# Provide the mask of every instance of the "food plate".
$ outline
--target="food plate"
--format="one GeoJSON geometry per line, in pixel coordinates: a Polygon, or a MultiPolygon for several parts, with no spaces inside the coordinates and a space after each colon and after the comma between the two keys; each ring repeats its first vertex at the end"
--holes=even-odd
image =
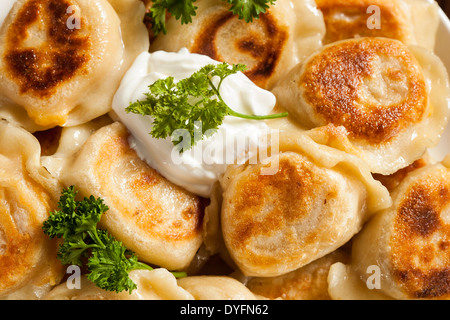
{"type": "MultiPolygon", "coordinates": [[[[203,194],[203,188],[194,190],[197,175],[204,182],[205,178],[189,168],[174,176],[185,178],[188,172],[194,175],[193,179],[184,180],[175,178],[171,181],[158,172],[172,171],[155,165],[157,156],[167,163],[183,167],[172,158],[173,144],[167,139],[168,153],[164,157],[163,148],[155,145],[146,149],[158,151],[147,161],[145,152],[139,153],[140,141],[131,130],[135,121],[130,121],[128,125],[122,118],[130,101],[140,100],[139,96],[131,97],[132,93],[142,94],[141,89],[154,82],[154,75],[166,75],[164,68],[168,65],[167,75],[176,80],[175,72],[181,71],[190,74],[196,70],[202,70],[194,80],[183,82],[178,88],[197,94],[201,89],[212,87],[208,92],[221,98],[221,93],[231,92],[232,96],[242,97],[233,89],[220,91],[218,87],[222,84],[222,75],[228,72],[208,59],[198,65],[189,60],[192,56],[187,48],[179,49],[161,48],[148,52],[149,36],[147,28],[139,21],[135,24],[121,23],[127,21],[135,21],[135,10],[144,17],[145,7],[137,0],[20,0],[26,7],[15,6],[19,10],[7,15],[5,24],[9,25],[0,29],[5,45],[0,47],[0,62],[6,62],[7,69],[0,63],[0,71],[6,70],[19,76],[32,76],[33,84],[23,77],[12,84],[19,86],[24,92],[35,91],[36,108],[28,112],[36,117],[36,123],[26,122],[23,129],[3,121],[0,126],[1,149],[0,156],[2,172],[0,182],[7,192],[0,188],[0,211],[6,212],[8,222],[7,229],[3,229],[4,223],[0,223],[0,247],[9,247],[0,251],[0,261],[17,261],[17,265],[2,263],[9,269],[0,271],[0,300],[4,291],[12,299],[28,299],[27,295],[33,295],[33,298],[58,299],[74,296],[82,298],[77,291],[71,291],[69,281],[62,283],[64,269],[57,259],[62,256],[57,242],[45,236],[55,237],[55,227],[59,228],[58,233],[71,236],[69,245],[60,247],[65,256],[64,264],[79,264],[79,260],[75,261],[80,255],[80,248],[73,240],[76,236],[84,242],[85,234],[75,234],[87,228],[72,227],[82,219],[64,221],[65,208],[72,208],[74,213],[80,208],[86,210],[95,205],[100,211],[109,210],[102,222],[102,229],[92,241],[95,246],[83,247],[87,258],[92,258],[89,273],[81,275],[88,284],[79,284],[83,289],[82,296],[89,297],[96,295],[104,299],[144,297],[150,299],[160,293],[153,290],[152,278],[160,284],[161,296],[167,299],[216,299],[216,295],[212,297],[204,288],[220,288],[222,292],[219,299],[242,298],[244,293],[250,299],[267,296],[256,289],[262,279],[268,279],[266,287],[273,291],[281,275],[291,282],[289,272],[295,272],[295,278],[312,272],[301,268],[319,261],[313,268],[322,268],[322,262],[329,268],[329,276],[322,275],[322,290],[333,299],[346,299],[353,294],[359,299],[371,289],[368,282],[363,282],[367,265],[378,268],[383,276],[383,297],[399,299],[412,297],[416,298],[439,297],[449,293],[447,284],[438,283],[448,292],[435,292],[437,269],[430,261],[429,249],[434,243],[429,240],[437,238],[439,250],[445,253],[444,259],[449,259],[447,229],[436,231],[441,224],[434,223],[442,210],[445,220],[446,208],[441,204],[450,199],[450,124],[442,133],[429,153],[434,160],[439,161],[447,157],[442,166],[442,171],[434,171],[440,164],[429,166],[435,175],[425,177],[426,182],[432,180],[434,184],[430,186],[410,183],[406,178],[394,174],[394,179],[402,178],[406,186],[394,195],[371,173],[377,173],[389,179],[399,168],[383,168],[379,171],[371,170],[374,162],[389,166],[398,162],[411,164],[406,153],[402,150],[393,158],[377,158],[373,161],[364,161],[351,153],[360,151],[347,140],[346,130],[338,131],[335,126],[324,126],[318,129],[305,132],[285,121],[286,127],[274,126],[287,134],[281,141],[281,153],[273,158],[277,167],[275,174],[264,174],[260,165],[227,168],[226,163],[217,161],[222,167],[212,172],[214,176],[207,182],[207,189],[203,194]],[[427,285],[404,295],[390,291],[390,281],[395,282],[398,274],[404,279],[412,279],[416,269],[407,274],[403,269],[384,270],[385,266],[397,264],[388,260],[402,252],[406,252],[406,258],[421,267],[420,274],[432,269],[432,277],[427,276],[427,285]],[[130,269],[124,270],[126,284],[120,279],[106,276],[113,273],[102,266],[106,261],[109,265],[118,266],[122,258],[129,259],[123,254],[107,261],[99,256],[108,254],[119,242],[121,247],[114,252],[135,252],[140,260],[159,267],[154,269],[140,263],[134,256],[130,256],[145,272],[136,272],[126,278],[130,269]],[[83,53],[78,66],[70,67],[69,73],[58,73],[59,77],[50,77],[43,86],[41,74],[36,71],[36,65],[45,71],[49,64],[49,52],[56,56],[54,71],[59,71],[62,58],[52,49],[61,49],[67,56],[64,61],[72,61],[74,51],[83,53]],[[70,84],[74,71],[91,62],[84,73],[80,72],[81,78],[87,82],[75,79],[71,93],[74,97],[72,104],[56,115],[45,117],[53,111],[53,106],[60,106],[69,101],[65,96],[55,97],[56,104],[40,103],[54,94],[51,89],[57,85],[60,93],[65,88],[72,89],[71,85],[63,86],[65,81],[70,84]],[[43,42],[60,41],[52,24],[42,27],[33,23],[61,21],[63,30],[69,28],[70,32],[64,33],[70,41],[63,43],[62,47],[76,43],[80,47],[66,51],[50,44],[48,51],[42,51],[41,32],[46,36],[43,42]],[[80,11],[91,13],[82,16],[77,27],[64,18],[69,11],[65,5],[71,1],[80,3],[80,11]],[[49,137],[34,138],[43,131],[47,133],[57,125],[64,127],[55,136],[61,142],[49,141],[52,146],[43,152],[41,148],[49,137]],[[63,185],[72,187],[64,191],[58,207],[62,209],[45,221],[54,204],[52,198],[58,195],[63,185]],[[331,253],[348,255],[346,244],[353,238],[351,262],[347,266],[345,257],[331,257],[332,261],[321,260],[331,253]],[[31,262],[16,248],[19,240],[27,246],[31,262]],[[81,193],[87,196],[79,206],[75,198],[74,187],[82,189],[81,193]],[[89,31],[101,29],[86,37],[80,26],[83,20],[89,31]],[[31,37],[23,37],[17,31],[33,31],[33,40],[39,40],[31,43],[31,37]],[[361,288],[361,292],[348,290],[353,278],[357,280],[355,287],[361,288]],[[226,271],[218,270],[214,256],[221,258],[218,264],[226,264],[226,271]],[[126,294],[118,296],[114,294],[136,289],[140,290],[133,296],[126,294]],[[104,106],[109,112],[111,104],[113,108],[109,118],[104,109],[94,110],[93,106],[104,106]],[[8,285],[12,274],[20,283],[20,288],[14,283],[8,285]],[[220,77],[219,85],[214,87],[212,75],[220,77]],[[182,69],[168,58],[169,54],[174,61],[181,61],[182,69]],[[207,71],[209,67],[218,69],[218,74],[207,71]],[[368,229],[362,230],[363,224],[373,222],[368,229]],[[372,216],[382,211],[382,220],[372,216]],[[92,3],[98,3],[99,11],[94,11],[92,3]],[[21,22],[26,26],[18,28],[15,21],[21,22]],[[38,58],[45,55],[46,60],[43,64],[38,58]],[[224,174],[220,186],[215,182],[224,174]],[[36,234],[40,239],[28,237],[28,234],[36,234]],[[200,69],[203,65],[212,62],[208,68],[200,69]],[[32,231],[23,236],[25,227],[32,231]],[[400,230],[400,236],[389,234],[400,230]],[[75,255],[68,255],[69,250],[75,250],[75,255]],[[99,280],[94,287],[89,281],[99,280]],[[90,48],[94,53],[86,59],[90,48]],[[186,71],[186,66],[191,66],[194,70],[186,71]],[[35,265],[40,267],[29,269],[28,265],[35,265]],[[160,72],[155,66],[164,66],[160,72]],[[104,15],[106,20],[95,19],[104,15]],[[66,121],[70,114],[73,122],[66,121]],[[2,207],[2,203],[9,208],[5,211],[2,207]],[[400,219],[395,218],[397,213],[401,213],[400,219]],[[95,89],[84,91],[87,86],[95,89]],[[23,159],[26,166],[16,159],[23,159]],[[31,219],[23,219],[29,213],[31,219]],[[44,253],[35,256],[34,251],[44,253]],[[422,244],[424,249],[418,247],[417,243],[422,244]],[[150,288],[150,292],[144,292],[145,288],[150,288]],[[47,15],[39,18],[41,12],[47,15]],[[418,259],[410,253],[417,253],[418,259]],[[95,71],[90,77],[89,70],[95,71]],[[132,282],[131,276],[139,283],[132,282]],[[103,206],[103,198],[108,206],[103,206]],[[26,226],[28,220],[34,222],[26,226]],[[342,247],[344,252],[336,252],[342,247]],[[41,110],[42,105],[49,109],[41,110]],[[54,226],[52,220],[60,225],[54,226]],[[120,84],[119,91],[114,89],[120,84]],[[202,277],[206,274],[214,277],[202,277]],[[105,53],[105,60],[100,53],[105,53]],[[59,284],[55,289],[52,284],[59,284]],[[202,199],[210,197],[207,202],[202,199]],[[105,243],[94,243],[99,240],[105,243]],[[196,295],[201,291],[201,297],[196,295]],[[180,280],[174,279],[181,276],[180,280]]],[[[357,48],[341,44],[370,43],[377,44],[379,49],[383,45],[391,51],[380,51],[383,56],[399,53],[404,65],[410,62],[412,77],[405,72],[405,78],[387,63],[387,73],[382,72],[383,80],[409,80],[393,86],[389,82],[387,87],[414,89],[417,104],[403,104],[401,112],[412,113],[416,111],[403,107],[419,105],[419,111],[427,105],[426,87],[419,72],[421,68],[425,71],[439,69],[439,74],[432,78],[430,72],[424,72],[424,79],[430,83],[430,100],[433,105],[432,117],[439,125],[430,121],[416,131],[411,130],[403,141],[408,141],[408,151],[412,151],[412,161],[420,157],[431,144],[418,148],[414,137],[422,137],[422,141],[429,142],[427,137],[439,135],[430,133],[442,129],[450,103],[446,90],[439,91],[441,83],[446,85],[444,67],[450,72],[449,44],[450,32],[450,21],[443,10],[439,9],[439,21],[434,52],[441,58],[443,65],[428,51],[417,57],[419,64],[415,64],[413,55],[406,56],[403,42],[386,38],[370,39],[353,39],[322,49],[326,51],[331,47],[335,49],[330,59],[324,59],[327,70],[317,72],[313,63],[299,66],[318,74],[328,83],[341,84],[336,78],[350,79],[349,84],[354,87],[355,73],[344,73],[340,72],[345,65],[334,68],[333,61],[346,62],[350,72],[355,65],[359,68],[369,55],[362,44],[357,48]],[[352,63],[353,51],[362,59],[352,63]],[[335,72],[330,77],[328,70],[335,72]]],[[[308,46],[296,41],[301,38],[299,30],[310,32],[311,27],[304,14],[298,20],[296,14],[286,15],[297,5],[303,4],[305,8],[297,10],[304,12],[308,11],[307,5],[315,0],[286,0],[284,7],[278,7],[279,20],[273,12],[273,19],[280,23],[280,53],[287,47],[288,56],[278,68],[280,77],[290,78],[283,72],[302,58],[299,54],[294,60],[288,50],[297,53],[296,45],[302,49],[308,46]],[[283,22],[292,27],[292,34],[281,28],[283,22]],[[304,25],[296,25],[300,19],[304,25]]],[[[268,114],[276,103],[283,110],[282,93],[273,89],[273,93],[260,99],[251,99],[251,90],[247,90],[245,84],[257,86],[245,78],[247,82],[231,81],[235,86],[245,94],[245,107],[254,102],[260,109],[232,111],[231,115],[240,114],[268,114]],[[261,110],[262,101],[269,103],[266,111],[261,110]]],[[[17,95],[16,87],[7,83],[7,77],[2,74],[0,80],[0,104],[0,111],[5,111],[7,116],[18,122],[25,111],[16,106],[32,106],[28,101],[9,101],[5,94],[17,95]]],[[[321,47],[323,33],[322,16],[310,11],[312,20],[317,22],[317,34],[313,42],[321,47]]],[[[0,24],[12,4],[18,0],[0,0],[0,24]]],[[[174,108],[160,108],[177,116],[177,120],[185,120],[183,112],[170,112],[177,107],[174,100],[170,100],[174,108]]],[[[220,147],[226,147],[221,154],[233,154],[234,142],[234,137],[230,148],[218,139],[220,147]]],[[[380,123],[387,118],[382,114],[375,112],[376,131],[380,131],[380,123]]],[[[259,51],[258,46],[245,40],[241,49],[259,51]]],[[[184,39],[197,39],[175,25],[175,29],[184,39]]],[[[374,90],[375,97],[391,98],[391,92],[374,90]]],[[[320,87],[306,76],[302,76],[299,81],[305,81],[309,87],[320,87]]],[[[88,222],[96,230],[101,216],[97,215],[88,222]]],[[[149,137],[147,123],[143,121],[142,136],[149,137]]],[[[355,126],[355,117],[349,117],[348,108],[345,121],[355,126]]],[[[273,29],[271,19],[267,18],[258,20],[273,29]]],[[[447,261],[436,254],[439,266],[446,266],[447,261]]],[[[164,129],[173,129],[170,122],[166,120],[161,122],[164,129]]],[[[272,298],[293,299],[283,292],[272,298]]],[[[200,165],[209,164],[211,159],[205,159],[201,153],[200,165]]],[[[209,28],[202,28],[193,33],[204,34],[209,32],[209,28]]],[[[422,15],[422,25],[428,25],[428,16],[422,15]]],[[[373,80],[368,88],[378,87],[379,82],[373,80]]],[[[176,43],[168,38],[158,38],[165,43],[176,43]]],[[[436,14],[433,10],[433,26],[437,27],[436,14]]],[[[265,69],[270,62],[264,59],[261,64],[265,69]]],[[[232,29],[229,33],[233,34],[239,28],[232,24],[232,29]]],[[[331,93],[345,91],[335,86],[331,93]]],[[[363,117],[361,124],[369,124],[369,119],[363,117]]],[[[245,141],[244,135],[236,134],[240,141],[245,141]]],[[[268,52],[268,57],[272,62],[274,52],[268,52]]],[[[399,129],[391,135],[403,136],[399,129]]],[[[252,132],[259,128],[250,128],[243,131],[252,132]]],[[[268,38],[277,39],[274,35],[268,32],[268,38]]],[[[254,88],[259,97],[261,88],[254,88]]],[[[291,99],[297,108],[298,99],[291,99]]],[[[252,36],[259,33],[250,28],[252,36]]],[[[155,128],[158,119],[151,120],[155,128]]],[[[225,48],[230,48],[229,43],[225,40],[225,48]]],[[[415,6],[411,16],[418,12],[415,6]]],[[[271,76],[275,66],[271,70],[266,76],[271,76]]],[[[74,21],[81,17],[73,14],[74,21]]],[[[428,4],[436,4],[429,0],[424,0],[428,4]]],[[[402,26],[412,22],[404,20],[402,26]]],[[[264,78],[261,87],[268,83],[264,78]]],[[[270,148],[273,153],[275,145],[271,144],[270,148]]],[[[265,42],[263,47],[273,47],[265,42]]],[[[186,121],[200,118],[188,117],[186,121]]],[[[226,17],[233,17],[227,10],[226,17]]],[[[157,96],[157,102],[165,100],[157,96]]],[[[424,112],[416,112],[421,118],[424,112]]],[[[387,146],[394,150],[392,142],[387,146]]],[[[315,290],[301,289],[310,293],[315,290]]],[[[364,62],[366,72],[369,64],[364,62]]],[[[132,107],[142,105],[134,102],[132,107]]],[[[297,89],[299,82],[293,81],[297,89]]],[[[297,295],[294,299],[305,299],[297,295]]],[[[441,225],[447,228],[447,221],[441,225]]],[[[238,106],[233,100],[231,105],[238,106]]],[[[188,75],[178,75],[182,78],[188,75]]],[[[167,90],[172,94],[177,92],[167,90]]],[[[400,14],[395,10],[394,15],[400,14]]],[[[357,132],[363,131],[358,127],[357,132]]]]}
{"type": "MultiPolygon", "coordinates": [[[[446,14],[444,13],[442,9],[439,9],[440,21],[439,27],[437,33],[437,39],[436,43],[435,52],[440,58],[442,60],[448,71],[450,70],[450,41],[449,43],[450,35],[450,21],[446,14]]],[[[442,160],[447,154],[450,154],[450,125],[447,125],[439,144],[434,148],[429,150],[431,156],[438,161],[442,160]]]]}

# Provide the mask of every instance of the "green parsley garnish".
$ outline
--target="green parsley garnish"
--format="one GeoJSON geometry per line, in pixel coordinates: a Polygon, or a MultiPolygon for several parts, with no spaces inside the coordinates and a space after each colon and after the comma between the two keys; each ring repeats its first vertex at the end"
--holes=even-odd
{"type": "MultiPolygon", "coordinates": [[[[128,276],[129,272],[136,269],[152,270],[153,268],[148,265],[138,261],[138,257],[106,231],[96,228],[103,213],[110,209],[103,203],[103,199],[92,196],[86,197],[80,202],[75,199],[77,193],[72,186],[62,191],[58,204],[59,210],[50,213],[49,218],[43,224],[44,233],[52,238],[56,237],[64,239],[58,250],[57,258],[64,264],[83,266],[83,262],[87,259],[88,279],[104,290],[120,292],[125,290],[131,292],[138,287],[128,276]]],[[[186,276],[182,271],[172,273],[177,277],[186,276]]]]}
{"type": "MultiPolygon", "coordinates": [[[[187,24],[192,22],[192,17],[196,15],[197,8],[194,4],[197,0],[153,0],[152,5],[148,14],[149,17],[152,23],[152,30],[155,35],[161,32],[165,33],[167,32],[166,25],[166,15],[169,13],[183,24],[187,24]]],[[[254,18],[258,18],[260,13],[265,13],[269,6],[274,4],[276,0],[222,0],[231,4],[230,11],[247,22],[252,22],[254,18]]]]}
{"type": "Polygon", "coordinates": [[[167,32],[165,22],[166,24],[166,14],[169,13],[183,24],[187,24],[192,22],[192,17],[196,15],[196,11],[197,7],[193,3],[197,0],[153,0],[152,3],[149,14],[152,25],[152,30],[155,35],[161,32],[165,33],[167,32]]]}
{"type": "Polygon", "coordinates": [[[258,18],[261,13],[265,13],[268,8],[269,8],[269,4],[272,5],[275,3],[275,0],[228,0],[226,1],[232,5],[230,9],[235,15],[238,15],[239,19],[244,19],[247,23],[253,21],[253,18],[258,18]]]}
{"type": "Polygon", "coordinates": [[[175,83],[174,78],[170,77],[158,80],[149,86],[149,92],[145,93],[146,99],[133,102],[126,108],[126,112],[153,117],[153,122],[150,134],[155,138],[166,138],[179,130],[190,135],[187,140],[185,134],[180,134],[178,138],[172,138],[173,144],[179,147],[180,152],[185,151],[193,146],[199,141],[214,134],[227,115],[252,120],[259,120],[274,119],[288,116],[288,113],[265,115],[246,115],[232,110],[223,100],[220,94],[220,88],[225,78],[239,71],[245,71],[245,65],[237,64],[231,66],[224,62],[219,64],[208,64],[190,76],[175,83]],[[218,85],[214,84],[213,78],[218,77],[218,85]]]}

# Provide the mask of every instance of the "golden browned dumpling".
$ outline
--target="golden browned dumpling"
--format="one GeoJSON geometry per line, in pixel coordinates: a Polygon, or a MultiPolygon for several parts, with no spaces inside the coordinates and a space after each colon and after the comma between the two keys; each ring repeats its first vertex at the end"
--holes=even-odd
{"type": "Polygon", "coordinates": [[[0,30],[0,38],[3,39],[0,45],[0,115],[5,118],[26,128],[31,131],[58,126],[66,126],[84,123],[110,111],[113,96],[125,71],[139,53],[148,49],[149,44],[145,26],[139,16],[144,16],[144,5],[138,0],[112,1],[102,0],[18,0],[12,8],[0,30]]]}
{"type": "Polygon", "coordinates": [[[128,143],[129,133],[124,125],[118,122],[103,126],[99,123],[82,125],[78,128],[64,128],[61,140],[63,150],[58,150],[56,154],[45,158],[43,162],[47,169],[66,186],[74,185],[85,196],[93,195],[104,199],[109,208],[102,218],[101,227],[108,230],[114,237],[123,242],[126,247],[134,251],[142,261],[172,270],[187,268],[203,241],[202,219],[204,214],[205,199],[198,197],[171,183],[143,161],[128,143]],[[78,143],[82,146],[76,151],[63,149],[65,145],[71,146],[78,143]],[[88,134],[99,124],[101,127],[91,135],[88,134]],[[78,137],[84,135],[84,139],[71,141],[72,137],[78,137]]]}
{"type": "Polygon", "coordinates": [[[197,0],[194,5],[198,7],[197,14],[191,24],[181,25],[180,21],[173,18],[167,22],[167,35],[160,33],[151,44],[151,51],[163,50],[177,52],[183,47],[187,48],[190,52],[208,55],[215,60],[230,63],[241,63],[247,66],[246,75],[258,85],[264,88],[269,88],[293,66],[308,55],[321,46],[321,40],[325,31],[323,20],[321,14],[316,8],[314,1],[308,0],[297,1],[277,0],[266,13],[249,23],[239,19],[228,10],[230,5],[224,1],[206,0],[197,0]]]}
{"type": "Polygon", "coordinates": [[[239,269],[247,276],[278,276],[299,268],[337,249],[353,237],[372,213],[390,204],[389,194],[380,182],[374,180],[364,162],[346,152],[317,143],[309,135],[298,135],[281,137],[280,152],[268,159],[268,164],[252,164],[236,167],[231,166],[225,174],[222,181],[224,191],[221,215],[221,226],[224,240],[230,256],[239,269]],[[271,172],[261,173],[270,166],[277,169],[271,172]]]}
{"type": "Polygon", "coordinates": [[[417,47],[407,47],[399,41],[385,38],[360,38],[340,41],[323,47],[305,61],[294,68],[289,75],[273,90],[279,105],[289,111],[290,115],[306,128],[320,127],[329,123],[346,128],[349,138],[360,156],[369,164],[373,172],[386,175],[391,174],[419,159],[427,149],[435,146],[448,121],[450,92],[447,72],[439,58],[427,50],[417,47]]]}
{"type": "Polygon", "coordinates": [[[40,149],[38,141],[29,133],[1,120],[0,125],[0,299],[39,299],[55,285],[59,282],[63,275],[62,265],[56,258],[58,244],[46,236],[42,229],[43,222],[48,218],[50,211],[56,208],[55,192],[58,184],[54,181],[40,164],[40,149]]]}
{"type": "Polygon", "coordinates": [[[296,300],[330,300],[331,298],[328,293],[328,274],[330,266],[335,263],[340,262],[345,263],[349,261],[349,253],[341,248],[323,257],[318,259],[303,267],[280,276],[274,277],[257,277],[249,279],[245,285],[255,294],[271,299],[296,300]]]}
{"type": "Polygon", "coordinates": [[[331,290],[333,296],[344,298],[355,294],[346,290],[347,284],[346,279],[352,278],[359,279],[359,287],[394,299],[450,299],[450,275],[448,266],[450,265],[450,223],[449,219],[450,201],[450,161],[442,163],[431,164],[411,172],[392,193],[393,206],[377,214],[353,240],[352,261],[349,266],[336,266],[334,279],[331,290]],[[342,278],[342,274],[350,275],[342,278]]]}
{"type": "Polygon", "coordinates": [[[322,12],[326,26],[326,34],[324,39],[325,44],[346,39],[361,37],[385,37],[399,40],[408,45],[413,44],[422,46],[430,50],[434,50],[434,47],[439,19],[438,13],[439,7],[435,1],[419,0],[393,0],[389,1],[381,0],[316,0],[318,9],[322,12]]]}

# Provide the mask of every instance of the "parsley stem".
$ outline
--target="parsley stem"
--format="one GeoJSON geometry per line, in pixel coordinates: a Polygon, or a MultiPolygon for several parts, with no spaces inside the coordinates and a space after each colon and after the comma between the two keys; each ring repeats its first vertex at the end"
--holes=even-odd
{"type": "Polygon", "coordinates": [[[150,270],[150,271],[154,269],[150,266],[144,263],[137,261],[134,265],[131,269],[131,270],[142,269],[146,270],[150,270]]]}
{"type": "Polygon", "coordinates": [[[228,108],[228,111],[229,115],[241,118],[253,120],[259,120],[274,119],[286,117],[288,116],[288,113],[287,112],[283,113],[266,115],[263,116],[259,115],[248,115],[236,112],[230,108],[228,108]]]}
{"type": "MultiPolygon", "coordinates": [[[[236,117],[253,120],[265,120],[281,118],[289,116],[288,112],[276,114],[266,115],[263,116],[259,115],[248,115],[237,112],[233,110],[229,107],[227,105],[227,110],[229,115],[236,117]]],[[[216,87],[212,81],[210,77],[209,80],[210,85],[216,94],[216,95],[220,101],[224,103],[226,105],[221,96],[219,90],[220,90],[220,86],[224,78],[221,79],[218,86],[216,87]]]]}
{"type": "Polygon", "coordinates": [[[99,237],[95,229],[94,231],[88,231],[89,236],[91,237],[98,246],[100,246],[100,248],[105,249],[106,247],[104,243],[103,243],[99,237]]]}
{"type": "MultiPolygon", "coordinates": [[[[152,270],[154,269],[150,266],[144,263],[137,261],[131,269],[132,270],[141,269],[148,270],[152,270]]],[[[185,272],[170,272],[177,278],[187,277],[187,273],[185,272]]]]}
{"type": "Polygon", "coordinates": [[[171,272],[175,277],[176,278],[182,278],[187,276],[187,273],[185,272],[171,272]]]}

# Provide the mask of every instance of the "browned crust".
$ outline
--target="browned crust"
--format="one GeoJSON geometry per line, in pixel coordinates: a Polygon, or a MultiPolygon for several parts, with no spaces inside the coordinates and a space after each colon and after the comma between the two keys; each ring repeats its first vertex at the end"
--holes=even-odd
{"type": "MultiPolygon", "coordinates": [[[[6,47],[4,59],[9,76],[16,80],[21,94],[27,93],[42,99],[54,94],[59,85],[69,80],[79,72],[82,72],[83,68],[89,60],[89,50],[91,45],[89,37],[76,28],[68,28],[66,23],[70,16],[67,12],[67,8],[72,4],[68,1],[64,0],[28,0],[20,9],[14,21],[8,29],[5,41],[6,47]],[[29,29],[34,25],[40,23],[40,20],[46,21],[46,41],[38,48],[30,48],[23,45],[29,34],[29,29]]],[[[80,23],[86,23],[83,18],[80,23]]]]}
{"type": "Polygon", "coordinates": [[[334,184],[324,186],[325,177],[317,172],[317,168],[305,157],[286,154],[280,157],[278,172],[273,175],[260,175],[258,168],[252,169],[229,187],[231,191],[225,192],[222,210],[222,220],[227,247],[234,253],[238,260],[245,260],[245,264],[262,268],[272,268],[282,262],[288,265],[298,260],[303,254],[301,246],[307,246],[314,242],[320,230],[310,225],[320,224],[320,220],[329,213],[328,208],[339,196],[339,192],[334,184]],[[294,231],[290,228],[304,223],[302,231],[294,231]],[[324,210],[319,210],[317,217],[311,213],[319,206],[323,206],[324,210]],[[261,239],[266,239],[264,243],[261,239]]]}
{"type": "MultiPolygon", "coordinates": [[[[253,66],[248,68],[245,73],[251,80],[261,87],[265,87],[268,81],[273,75],[280,60],[281,54],[288,38],[286,28],[279,26],[271,13],[267,12],[254,21],[254,23],[260,23],[263,27],[263,34],[259,34],[251,32],[246,37],[235,39],[234,43],[229,45],[242,54],[249,56],[255,62],[253,66]]],[[[213,16],[204,22],[194,41],[195,44],[191,50],[192,52],[206,55],[218,61],[227,61],[228,57],[222,55],[216,44],[216,38],[221,28],[225,27],[229,23],[238,19],[233,13],[227,10],[213,16]]],[[[246,24],[242,21],[242,28],[246,28],[246,24]]]]}
{"type": "Polygon", "coordinates": [[[137,211],[123,204],[128,202],[123,200],[121,194],[115,194],[110,197],[110,201],[114,201],[114,207],[129,221],[133,223],[142,231],[159,239],[170,242],[186,240],[196,238],[202,230],[204,211],[207,201],[200,197],[193,195],[170,183],[155,170],[140,160],[134,149],[130,147],[128,141],[129,134],[123,127],[119,135],[113,136],[104,142],[101,151],[95,165],[97,175],[102,183],[108,183],[109,179],[108,175],[113,171],[112,167],[118,159],[135,162],[137,169],[140,174],[135,179],[127,181],[127,186],[141,203],[145,210],[137,211]],[[154,192],[154,188],[164,189],[163,193],[176,194],[176,203],[165,203],[163,199],[155,198],[154,192]],[[181,217],[169,217],[168,212],[174,209],[170,207],[175,205],[175,211],[179,207],[185,208],[181,213],[181,217]],[[171,220],[172,225],[161,230],[157,225],[166,223],[171,220]]]}
{"type": "Polygon", "coordinates": [[[397,210],[397,214],[394,225],[394,233],[390,241],[392,250],[391,255],[394,276],[402,288],[413,298],[450,298],[450,226],[448,221],[444,221],[442,215],[444,210],[448,210],[450,202],[450,173],[440,171],[435,174],[425,176],[410,186],[406,192],[403,200],[397,210]]]}
{"type": "Polygon", "coordinates": [[[324,44],[357,37],[385,37],[395,39],[406,42],[409,36],[405,26],[405,22],[402,18],[404,14],[396,1],[393,2],[372,0],[317,0],[316,2],[323,15],[326,28],[326,34],[324,38],[324,44]],[[368,28],[367,23],[371,15],[367,10],[372,5],[376,5],[380,10],[379,20],[380,28],[368,28]],[[344,15],[351,19],[335,19],[336,15],[340,16],[344,15]]]}
{"type": "MultiPolygon", "coordinates": [[[[304,89],[303,97],[316,113],[324,122],[345,127],[352,138],[361,139],[369,143],[377,144],[390,141],[394,137],[404,128],[421,120],[427,107],[427,95],[425,81],[417,62],[413,56],[399,41],[382,38],[364,38],[359,40],[345,41],[327,47],[308,62],[299,81],[299,86],[304,89]],[[395,57],[407,71],[407,80],[408,94],[398,103],[387,106],[363,101],[359,101],[358,91],[364,78],[370,77],[374,72],[371,62],[376,56],[395,57]]],[[[384,76],[396,80],[399,75],[397,70],[384,70],[384,76]]]]}

